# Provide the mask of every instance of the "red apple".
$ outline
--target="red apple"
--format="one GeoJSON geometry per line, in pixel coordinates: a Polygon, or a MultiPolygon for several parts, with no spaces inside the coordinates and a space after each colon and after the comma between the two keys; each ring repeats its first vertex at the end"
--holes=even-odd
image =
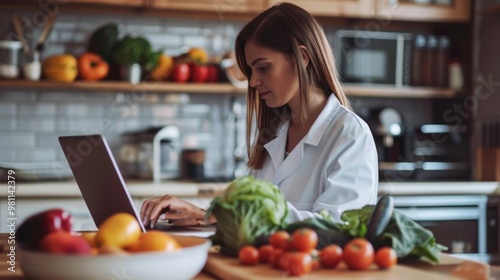
{"type": "Polygon", "coordinates": [[[88,242],[83,238],[79,236],[73,234],[69,232],[54,232],[47,235],[43,238],[38,249],[43,252],[58,254],[66,254],[89,255],[91,252],[91,248],[88,242]]]}
{"type": "Polygon", "coordinates": [[[190,63],[190,72],[191,74],[190,81],[196,83],[204,83],[208,78],[209,71],[207,66],[194,63],[190,63]]]}
{"type": "Polygon", "coordinates": [[[173,80],[176,82],[180,83],[184,83],[188,81],[190,77],[190,68],[188,64],[186,63],[175,64],[173,71],[173,80]]]}

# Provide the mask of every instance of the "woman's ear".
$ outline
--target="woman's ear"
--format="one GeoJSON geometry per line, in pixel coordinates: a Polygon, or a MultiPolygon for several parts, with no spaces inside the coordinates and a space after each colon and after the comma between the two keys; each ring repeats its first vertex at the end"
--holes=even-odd
{"type": "Polygon", "coordinates": [[[309,53],[307,49],[304,45],[299,45],[299,50],[301,54],[302,61],[306,67],[308,65],[310,58],[309,53]]]}

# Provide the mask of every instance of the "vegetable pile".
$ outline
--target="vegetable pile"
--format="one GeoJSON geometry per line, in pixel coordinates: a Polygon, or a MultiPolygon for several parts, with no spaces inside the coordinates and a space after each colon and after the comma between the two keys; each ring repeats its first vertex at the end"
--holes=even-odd
{"type": "Polygon", "coordinates": [[[268,236],[277,230],[285,227],[288,213],[286,202],[280,190],[274,185],[268,181],[257,179],[252,176],[246,176],[234,180],[228,187],[222,196],[215,198],[207,212],[207,216],[214,215],[217,219],[216,232],[212,239],[214,245],[221,245],[221,253],[226,255],[237,256],[240,248],[245,245],[249,245],[254,243],[259,236],[268,236]]]}

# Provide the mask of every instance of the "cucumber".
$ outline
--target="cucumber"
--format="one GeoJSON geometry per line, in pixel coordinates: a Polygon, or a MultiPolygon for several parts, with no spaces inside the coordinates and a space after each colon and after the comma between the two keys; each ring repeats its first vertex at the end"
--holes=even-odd
{"type": "Polygon", "coordinates": [[[372,243],[385,229],[389,223],[393,213],[394,207],[394,201],[392,197],[388,195],[384,195],[380,197],[370,217],[367,227],[366,238],[372,243]]]}

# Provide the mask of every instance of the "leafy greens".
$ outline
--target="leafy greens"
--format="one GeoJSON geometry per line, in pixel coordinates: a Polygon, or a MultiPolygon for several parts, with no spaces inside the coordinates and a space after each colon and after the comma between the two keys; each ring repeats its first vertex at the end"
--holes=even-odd
{"type": "Polygon", "coordinates": [[[237,256],[239,248],[245,245],[253,244],[258,237],[269,235],[277,230],[285,227],[287,223],[286,219],[288,214],[287,204],[280,190],[270,182],[263,180],[257,179],[252,176],[244,176],[236,179],[232,181],[222,196],[215,198],[211,203],[210,207],[207,212],[207,217],[213,214],[217,218],[216,233],[212,237],[213,245],[221,245],[221,253],[226,255],[237,256]]]}

